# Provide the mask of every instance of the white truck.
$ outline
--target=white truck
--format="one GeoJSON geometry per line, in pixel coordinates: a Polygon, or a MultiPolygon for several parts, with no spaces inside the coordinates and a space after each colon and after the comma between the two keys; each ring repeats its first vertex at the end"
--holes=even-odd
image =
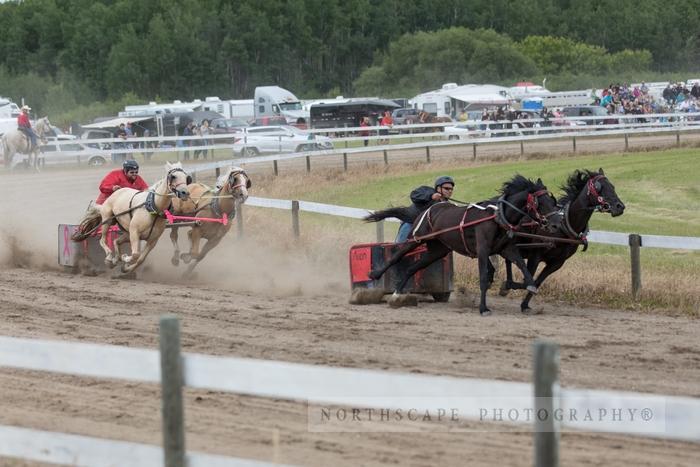
{"type": "Polygon", "coordinates": [[[0,97],[0,135],[17,128],[17,118],[20,114],[20,108],[8,98],[0,97]]]}
{"type": "Polygon", "coordinates": [[[217,112],[227,118],[235,118],[260,123],[271,122],[280,123],[283,118],[287,124],[296,124],[301,117],[308,122],[309,112],[303,108],[301,101],[292,92],[277,86],[263,86],[255,88],[254,99],[234,100],[222,100],[217,97],[207,97],[198,110],[205,110],[217,112]]]}

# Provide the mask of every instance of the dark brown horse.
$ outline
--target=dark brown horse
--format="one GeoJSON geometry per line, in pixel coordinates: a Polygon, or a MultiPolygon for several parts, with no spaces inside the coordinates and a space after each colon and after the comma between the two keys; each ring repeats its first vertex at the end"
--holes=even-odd
{"type": "MultiPolygon", "coordinates": [[[[493,267],[488,259],[491,254],[499,254],[517,264],[525,275],[528,291],[537,292],[534,281],[517,247],[513,234],[522,228],[519,224],[525,220],[534,221],[553,230],[557,230],[562,219],[554,198],[540,180],[533,182],[517,174],[512,180],[503,184],[500,197],[463,207],[459,207],[447,202],[435,204],[420,215],[414,224],[413,237],[380,269],[371,271],[370,277],[376,280],[405,255],[424,242],[428,252],[418,261],[408,267],[396,288],[395,294],[400,294],[408,281],[413,274],[445,256],[451,251],[474,258],[478,258],[480,279],[481,299],[479,310],[483,316],[491,313],[486,304],[486,292],[493,279],[493,267]]],[[[395,215],[396,208],[385,211],[379,211],[367,216],[366,220],[375,222],[395,215]]]]}
{"type": "MultiPolygon", "coordinates": [[[[582,170],[577,170],[570,175],[566,183],[562,188],[566,193],[559,201],[563,214],[563,220],[559,231],[553,235],[548,233],[545,235],[572,240],[579,240],[578,244],[573,242],[562,243],[554,242],[554,246],[550,248],[521,248],[523,255],[527,260],[527,268],[530,274],[534,275],[540,263],[544,261],[546,265],[535,280],[535,286],[539,287],[547,277],[560,269],[563,265],[578,249],[579,244],[583,244],[585,252],[587,247],[586,236],[588,229],[588,223],[594,211],[606,212],[615,217],[623,214],[625,206],[618,196],[613,185],[605,175],[602,168],[597,172],[582,170]]],[[[510,289],[524,289],[526,284],[513,282],[511,264],[506,260],[507,281],[502,284],[500,294],[505,296],[510,289]]],[[[521,311],[526,312],[530,311],[529,303],[533,294],[529,292],[521,303],[521,311]]]]}

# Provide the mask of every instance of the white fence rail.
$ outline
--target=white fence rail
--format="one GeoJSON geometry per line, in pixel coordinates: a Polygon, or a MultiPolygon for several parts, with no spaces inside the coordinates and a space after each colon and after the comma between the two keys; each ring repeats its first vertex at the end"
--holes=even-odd
{"type": "MultiPolygon", "coordinates": [[[[700,131],[700,113],[679,113],[675,114],[658,114],[626,116],[622,115],[560,118],[547,120],[535,119],[492,121],[474,121],[430,124],[400,125],[394,126],[391,131],[399,134],[382,135],[378,133],[388,127],[364,127],[336,128],[308,130],[312,133],[339,134],[344,135],[369,131],[369,136],[334,137],[335,150],[328,150],[274,155],[266,157],[235,158],[236,164],[273,162],[277,174],[277,161],[307,157],[307,171],[311,168],[310,158],[333,155],[347,158],[347,154],[414,149],[425,149],[429,160],[429,147],[472,145],[475,159],[477,146],[506,143],[520,142],[524,154],[524,143],[556,139],[572,139],[573,151],[576,151],[576,138],[593,138],[609,136],[623,136],[627,149],[631,135],[675,134],[676,144],[680,144],[681,133],[700,131]],[[450,136],[446,133],[432,131],[455,125],[467,125],[476,128],[456,141],[444,140],[450,136]],[[347,143],[365,141],[381,143],[374,146],[349,148],[347,143]],[[599,122],[603,120],[617,120],[623,123],[587,125],[586,121],[599,122]],[[384,141],[403,141],[398,144],[380,144],[384,141]],[[481,130],[481,126],[505,128],[481,130]],[[552,126],[533,126],[548,123],[552,126]],[[413,138],[423,140],[413,143],[413,138]],[[508,128],[514,124],[520,128],[508,128]],[[650,120],[644,122],[633,120],[650,120]]],[[[206,136],[171,136],[123,139],[113,138],[58,141],[50,142],[54,146],[85,145],[127,145],[131,147],[114,147],[108,151],[91,147],[78,151],[63,150],[58,153],[51,153],[46,157],[53,158],[58,156],[66,160],[86,161],[93,155],[108,161],[113,154],[174,153],[178,159],[183,151],[211,150],[220,149],[232,151],[233,144],[215,144],[221,140],[232,139],[232,133],[206,136]],[[148,143],[168,146],[153,148],[145,147],[148,143]],[[176,146],[184,141],[193,146],[176,146]],[[201,144],[206,139],[208,144],[201,144]]],[[[228,165],[231,161],[199,165],[193,172],[212,169],[228,165]]]]}
{"type": "MultiPolygon", "coordinates": [[[[484,415],[486,408],[507,406],[516,410],[532,412],[539,402],[533,395],[533,384],[452,377],[405,374],[373,370],[326,367],[304,364],[184,353],[182,358],[184,386],[306,402],[310,404],[332,404],[338,406],[386,409],[413,409],[435,413],[436,408],[446,406],[458,411],[462,419],[490,422],[484,415]]],[[[559,389],[554,374],[551,387],[550,406],[567,411],[576,410],[579,416],[561,419],[562,426],[596,432],[611,432],[695,442],[700,442],[700,398],[580,389],[559,389]],[[625,411],[646,409],[658,419],[652,421],[642,416],[623,424],[600,417],[601,407],[625,411]],[[596,417],[586,418],[585,413],[594,413],[596,417]]],[[[0,366],[95,377],[133,380],[150,383],[162,380],[158,351],[106,345],[0,337],[0,366]]],[[[13,427],[0,426],[0,455],[63,464],[83,466],[110,466],[115,465],[146,466],[163,465],[163,452],[155,446],[99,439],[13,427]]],[[[186,457],[190,466],[266,466],[271,464],[190,452],[186,457]]],[[[539,416],[510,422],[533,425],[539,416]]],[[[174,318],[162,318],[161,328],[167,320],[171,325],[174,318]]]]}

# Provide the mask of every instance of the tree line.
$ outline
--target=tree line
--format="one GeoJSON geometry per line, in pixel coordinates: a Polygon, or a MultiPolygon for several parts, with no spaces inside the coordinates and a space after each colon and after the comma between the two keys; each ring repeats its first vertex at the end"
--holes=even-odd
{"type": "Polygon", "coordinates": [[[507,82],[548,78],[550,88],[607,79],[611,76],[653,76],[696,68],[700,35],[700,0],[593,0],[585,2],[566,0],[339,0],[109,0],[25,0],[0,3],[0,95],[26,99],[45,112],[92,106],[97,102],[120,104],[124,101],[190,99],[216,95],[226,98],[250,98],[256,85],[278,84],[304,97],[370,94],[396,98],[439,87],[444,82],[507,82]]]}

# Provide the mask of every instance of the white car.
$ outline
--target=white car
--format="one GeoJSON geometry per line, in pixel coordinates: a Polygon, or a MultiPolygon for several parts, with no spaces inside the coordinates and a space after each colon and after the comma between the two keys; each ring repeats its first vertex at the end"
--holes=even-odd
{"type": "Polygon", "coordinates": [[[48,144],[40,146],[39,162],[43,165],[66,164],[72,164],[81,165],[86,164],[92,166],[101,166],[107,163],[111,156],[108,154],[101,153],[76,141],[63,140],[59,138],[56,142],[56,138],[49,138],[48,144]]]}
{"type": "Polygon", "coordinates": [[[483,125],[485,129],[480,128],[482,125],[471,123],[462,123],[452,126],[448,126],[444,128],[444,134],[448,140],[460,140],[472,138],[479,138],[490,137],[490,130],[486,124],[483,125]]]}
{"type": "Polygon", "coordinates": [[[278,126],[257,126],[242,128],[234,136],[233,152],[235,156],[251,157],[267,153],[288,153],[319,150],[330,150],[334,148],[331,138],[306,132],[291,126],[280,125],[278,126]]]}

